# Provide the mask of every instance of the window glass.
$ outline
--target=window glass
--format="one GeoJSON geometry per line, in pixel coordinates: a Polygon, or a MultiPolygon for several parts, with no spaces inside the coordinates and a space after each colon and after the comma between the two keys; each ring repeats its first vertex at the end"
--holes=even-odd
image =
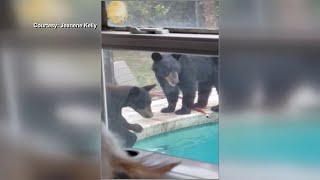
{"type": "Polygon", "coordinates": [[[126,50],[109,50],[109,53],[104,53],[104,61],[110,61],[111,63],[103,63],[109,67],[104,68],[107,71],[113,71],[113,83],[108,83],[106,88],[107,94],[108,121],[109,129],[113,132],[120,138],[125,148],[132,148],[161,153],[209,163],[218,164],[218,112],[210,109],[219,105],[218,93],[216,89],[218,78],[219,62],[218,57],[201,55],[181,54],[176,54],[161,52],[134,51],[126,50]],[[204,107],[198,108],[193,108],[192,103],[192,94],[196,95],[193,103],[204,107]],[[173,105],[176,97],[177,102],[176,107],[170,108],[169,104],[173,105]],[[185,102],[191,102],[187,105],[185,102]],[[156,84],[155,88],[152,84],[156,84]],[[176,114],[180,111],[181,114],[176,114]]]}
{"type": "Polygon", "coordinates": [[[219,29],[218,23],[219,15],[219,0],[140,0],[138,1],[106,1],[106,8],[108,16],[108,26],[117,27],[124,27],[128,26],[133,27],[156,27],[179,28],[194,28],[215,29],[219,29]]]}

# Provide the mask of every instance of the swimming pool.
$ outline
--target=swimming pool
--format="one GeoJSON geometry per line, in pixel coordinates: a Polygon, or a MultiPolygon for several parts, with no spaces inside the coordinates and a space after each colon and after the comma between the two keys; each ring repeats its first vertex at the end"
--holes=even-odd
{"type": "Polygon", "coordinates": [[[207,123],[209,124],[195,126],[181,129],[166,133],[150,137],[139,141],[135,144],[133,148],[156,152],[194,160],[216,164],[218,164],[218,123],[207,123]]]}

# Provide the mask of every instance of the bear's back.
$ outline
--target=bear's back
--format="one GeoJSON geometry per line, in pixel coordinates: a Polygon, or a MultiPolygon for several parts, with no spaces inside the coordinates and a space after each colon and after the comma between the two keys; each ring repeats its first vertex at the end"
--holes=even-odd
{"type": "Polygon", "coordinates": [[[179,60],[179,61],[181,65],[181,75],[184,76],[191,76],[189,75],[195,76],[198,81],[206,81],[213,78],[217,74],[218,70],[218,58],[216,57],[203,56],[189,55],[183,55],[179,60]]]}

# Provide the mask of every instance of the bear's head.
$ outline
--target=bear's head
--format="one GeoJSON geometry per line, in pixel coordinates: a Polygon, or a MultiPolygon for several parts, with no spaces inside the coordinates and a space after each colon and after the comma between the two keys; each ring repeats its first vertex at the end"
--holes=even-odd
{"type": "Polygon", "coordinates": [[[128,96],[126,100],[126,106],[128,106],[132,108],[142,116],[145,118],[149,118],[153,117],[153,114],[151,108],[151,98],[148,92],[156,86],[156,84],[152,84],[154,85],[150,85],[142,87],[134,87],[136,86],[130,88],[128,96]]]}
{"type": "Polygon", "coordinates": [[[176,54],[174,54],[152,53],[152,58],[154,62],[152,68],[152,69],[155,73],[156,76],[162,78],[167,81],[168,84],[172,86],[176,86],[179,82],[179,75],[181,67],[180,66],[179,60],[181,56],[182,55],[176,54]]]}

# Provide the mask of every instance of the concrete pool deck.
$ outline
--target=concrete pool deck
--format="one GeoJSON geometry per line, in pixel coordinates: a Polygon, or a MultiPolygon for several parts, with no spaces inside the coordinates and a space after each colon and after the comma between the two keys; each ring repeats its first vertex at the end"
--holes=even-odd
{"type": "MultiPolygon", "coordinates": [[[[122,108],[122,114],[126,119],[130,123],[137,123],[141,125],[144,129],[141,133],[136,133],[139,140],[152,136],[183,128],[218,121],[218,113],[210,111],[210,108],[215,105],[219,104],[218,99],[218,95],[214,87],[213,90],[209,98],[209,102],[207,107],[203,110],[210,115],[208,118],[202,113],[192,110],[191,114],[183,115],[177,115],[174,113],[161,113],[160,110],[165,107],[167,107],[167,101],[165,98],[153,100],[151,106],[154,116],[151,118],[144,118],[132,109],[130,108],[122,108]]],[[[180,109],[182,101],[180,98],[177,104],[176,110],[180,109]]],[[[195,100],[197,100],[197,96],[195,100]]]]}

